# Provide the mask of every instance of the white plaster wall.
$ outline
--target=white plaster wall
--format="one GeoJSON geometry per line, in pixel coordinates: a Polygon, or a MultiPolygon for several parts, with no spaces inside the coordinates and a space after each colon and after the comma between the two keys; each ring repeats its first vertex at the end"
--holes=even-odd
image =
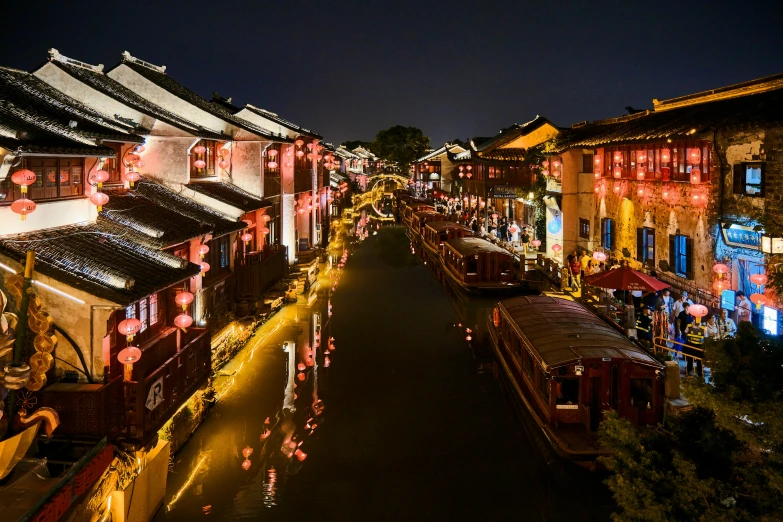
{"type": "Polygon", "coordinates": [[[0,207],[0,235],[27,233],[37,230],[74,224],[94,220],[96,213],[95,206],[91,204],[87,198],[79,198],[77,199],[59,200],[37,203],[36,211],[27,215],[25,221],[21,221],[20,215],[13,213],[9,205],[0,207]]]}
{"type": "Polygon", "coordinates": [[[267,142],[249,141],[238,141],[234,143],[232,154],[232,182],[237,186],[258,197],[263,197],[262,157],[262,153],[267,142]]]}
{"type": "Polygon", "coordinates": [[[235,220],[239,219],[245,212],[232,206],[192,190],[181,185],[175,185],[171,187],[176,191],[180,192],[183,196],[193,200],[198,203],[212,209],[225,215],[230,219],[235,220]]]}
{"type": "Polygon", "coordinates": [[[293,138],[297,137],[298,133],[287,128],[274,121],[270,120],[251,111],[244,107],[242,110],[236,113],[236,116],[255,124],[256,125],[273,133],[293,138]]]}
{"type": "Polygon", "coordinates": [[[107,73],[108,76],[141,96],[182,117],[214,132],[224,132],[231,137],[237,129],[229,123],[181,99],[143,77],[124,64],[120,65],[107,73]]]}
{"type": "Polygon", "coordinates": [[[188,155],[190,149],[198,139],[193,137],[165,137],[151,136],[146,139],[144,152],[139,155],[145,164],[140,170],[142,174],[150,176],[156,179],[169,184],[179,183],[186,184],[190,179],[189,163],[191,159],[188,155]]]}
{"type": "Polygon", "coordinates": [[[295,242],[296,244],[295,231],[294,204],[294,195],[289,193],[281,195],[281,243],[287,249],[289,265],[294,265],[295,256],[295,242]]]}

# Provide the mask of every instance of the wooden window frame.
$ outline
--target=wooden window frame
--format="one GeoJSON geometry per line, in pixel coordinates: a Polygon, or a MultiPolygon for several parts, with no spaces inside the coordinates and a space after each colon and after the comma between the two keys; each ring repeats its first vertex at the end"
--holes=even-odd
{"type": "MultiPolygon", "coordinates": [[[[36,173],[36,182],[28,187],[28,197],[37,203],[44,202],[82,198],[86,197],[85,192],[86,176],[87,178],[86,157],[42,157],[30,156],[23,158],[21,163],[12,169],[4,180],[0,184],[0,205],[10,205],[13,201],[22,197],[21,187],[14,184],[11,180],[11,175],[18,170],[28,169],[36,173]],[[62,182],[63,169],[67,169],[67,183],[62,182]],[[48,174],[53,174],[54,181],[49,179],[48,174]],[[77,174],[73,169],[81,169],[77,174]],[[64,193],[63,188],[70,193],[64,193]],[[78,181],[74,182],[78,175],[78,181]],[[72,192],[76,190],[76,195],[72,192]]],[[[95,159],[94,167],[99,160],[95,159]]]]}
{"type": "Polygon", "coordinates": [[[579,218],[579,239],[585,239],[590,240],[590,219],[579,218]]]}

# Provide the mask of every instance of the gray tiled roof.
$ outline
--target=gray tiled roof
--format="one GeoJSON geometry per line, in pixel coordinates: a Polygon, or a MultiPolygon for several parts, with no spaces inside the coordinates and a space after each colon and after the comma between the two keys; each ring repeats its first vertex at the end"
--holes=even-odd
{"type": "Polygon", "coordinates": [[[200,182],[191,182],[186,185],[189,189],[227,204],[244,211],[248,212],[271,206],[271,203],[264,201],[248,192],[230,183],[198,181],[200,182]]]}

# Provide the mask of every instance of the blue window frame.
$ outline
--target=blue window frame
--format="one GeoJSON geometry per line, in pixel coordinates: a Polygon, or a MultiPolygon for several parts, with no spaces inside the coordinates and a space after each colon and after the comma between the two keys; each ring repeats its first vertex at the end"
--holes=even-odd
{"type": "Polygon", "coordinates": [[[603,218],[601,224],[601,244],[604,249],[613,250],[615,227],[612,218],[603,218]]]}

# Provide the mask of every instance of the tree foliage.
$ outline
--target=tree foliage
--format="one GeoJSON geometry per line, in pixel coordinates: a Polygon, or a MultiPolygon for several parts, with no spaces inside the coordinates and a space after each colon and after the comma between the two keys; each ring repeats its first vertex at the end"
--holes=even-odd
{"type": "Polygon", "coordinates": [[[374,153],[371,148],[372,142],[357,140],[347,141],[342,144],[345,148],[351,151],[358,147],[362,147],[374,153]]]}
{"type": "Polygon", "coordinates": [[[613,474],[607,482],[620,509],[614,520],[660,521],[667,520],[757,520],[762,521],[783,520],[783,461],[780,454],[783,444],[783,346],[780,340],[763,338],[749,323],[741,323],[737,338],[704,344],[712,379],[708,385],[697,379],[686,379],[684,394],[693,406],[691,411],[667,418],[665,425],[641,430],[634,429],[629,422],[611,412],[602,424],[599,434],[602,444],[613,453],[601,460],[613,474]]]}
{"type": "Polygon", "coordinates": [[[416,159],[429,150],[431,141],[423,133],[421,129],[398,125],[378,132],[374,141],[370,147],[373,153],[385,160],[396,163],[403,172],[407,172],[408,166],[416,159]]]}

